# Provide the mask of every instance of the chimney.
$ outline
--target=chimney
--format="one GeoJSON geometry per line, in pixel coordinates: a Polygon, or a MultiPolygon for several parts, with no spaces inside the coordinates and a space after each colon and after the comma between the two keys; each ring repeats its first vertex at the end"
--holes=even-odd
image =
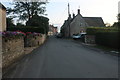
{"type": "Polygon", "coordinates": [[[71,14],[69,14],[69,18],[71,18],[71,14]]]}
{"type": "Polygon", "coordinates": [[[78,9],[78,14],[80,14],[80,9],[78,9]]]}
{"type": "Polygon", "coordinates": [[[75,18],[75,14],[73,12],[73,18],[75,18]]]}

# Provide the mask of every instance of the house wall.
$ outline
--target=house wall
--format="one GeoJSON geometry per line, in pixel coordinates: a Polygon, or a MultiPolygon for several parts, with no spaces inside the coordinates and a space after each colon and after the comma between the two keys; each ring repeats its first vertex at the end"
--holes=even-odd
{"type": "Polygon", "coordinates": [[[66,26],[65,29],[65,37],[69,37],[69,26],[66,26]]]}
{"type": "Polygon", "coordinates": [[[77,34],[83,32],[87,31],[86,30],[86,27],[88,27],[88,25],[79,13],[75,18],[70,24],[70,31],[71,35],[70,33],[71,37],[73,34],[77,34]]]}
{"type": "Polygon", "coordinates": [[[54,27],[53,30],[54,35],[58,32],[57,29],[57,27],[54,27]]]}
{"type": "Polygon", "coordinates": [[[64,31],[65,29],[64,34],[65,37],[69,37],[69,26],[67,20],[64,25],[64,31]]]}
{"type": "Polygon", "coordinates": [[[58,31],[57,32],[57,27],[52,26],[54,25],[49,25],[49,30],[48,35],[55,35],[58,31]]]}
{"type": "Polygon", "coordinates": [[[6,31],[6,10],[5,9],[1,9],[0,7],[0,31],[6,31]]]}

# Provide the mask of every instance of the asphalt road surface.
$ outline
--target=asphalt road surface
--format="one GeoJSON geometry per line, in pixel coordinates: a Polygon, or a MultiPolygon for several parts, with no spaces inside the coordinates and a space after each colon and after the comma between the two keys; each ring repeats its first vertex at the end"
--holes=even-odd
{"type": "Polygon", "coordinates": [[[98,50],[93,50],[78,43],[72,40],[63,39],[59,39],[54,37],[49,37],[45,44],[35,50],[30,54],[19,62],[19,64],[12,70],[11,71],[9,76],[6,77],[13,78],[118,78],[118,57],[107,54],[104,54],[102,51],[98,50]]]}

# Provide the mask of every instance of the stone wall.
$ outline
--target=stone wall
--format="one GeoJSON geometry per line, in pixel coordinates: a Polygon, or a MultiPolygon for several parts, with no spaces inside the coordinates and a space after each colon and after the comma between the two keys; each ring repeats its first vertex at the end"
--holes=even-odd
{"type": "Polygon", "coordinates": [[[88,44],[95,44],[95,36],[93,35],[85,35],[85,43],[88,44]]]}
{"type": "Polygon", "coordinates": [[[26,53],[25,49],[29,47],[31,49],[33,46],[35,48],[39,46],[44,43],[46,39],[46,35],[41,34],[41,35],[28,36],[24,38],[23,36],[19,37],[5,37],[7,38],[3,37],[2,40],[2,68],[4,69],[8,68],[11,64],[15,62],[20,58],[25,55],[31,52],[32,51],[29,51],[26,53]]]}
{"type": "Polygon", "coordinates": [[[36,47],[44,43],[45,39],[46,39],[46,35],[40,34],[35,36],[33,35],[29,35],[24,38],[24,44],[25,42],[24,46],[27,47],[36,47]]]}
{"type": "Polygon", "coordinates": [[[1,80],[2,76],[2,37],[0,35],[0,80],[1,80]]]}
{"type": "Polygon", "coordinates": [[[11,64],[17,59],[24,55],[24,40],[22,36],[20,37],[3,37],[2,40],[2,68],[6,68],[7,67],[11,64]]]}

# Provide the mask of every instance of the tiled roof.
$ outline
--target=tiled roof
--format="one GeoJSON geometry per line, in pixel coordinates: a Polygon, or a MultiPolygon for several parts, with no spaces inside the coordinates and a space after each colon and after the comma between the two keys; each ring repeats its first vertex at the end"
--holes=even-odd
{"type": "Polygon", "coordinates": [[[83,19],[87,22],[89,26],[96,27],[104,27],[105,25],[102,18],[100,17],[83,17],[83,19]]]}

